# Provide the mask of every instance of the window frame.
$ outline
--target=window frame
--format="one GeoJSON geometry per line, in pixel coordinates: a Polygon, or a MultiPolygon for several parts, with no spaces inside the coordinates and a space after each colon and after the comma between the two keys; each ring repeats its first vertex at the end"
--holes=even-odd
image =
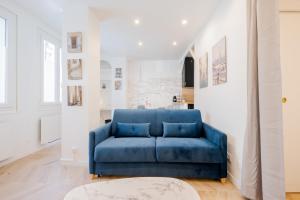
{"type": "Polygon", "coordinates": [[[4,19],[5,19],[6,23],[6,39],[7,49],[6,60],[7,58],[5,73],[6,73],[5,86],[5,103],[0,103],[0,112],[3,113],[7,113],[16,112],[17,106],[17,51],[17,15],[11,12],[5,8],[0,6],[0,17],[4,19]]]}
{"type": "Polygon", "coordinates": [[[61,105],[61,99],[60,95],[61,87],[61,81],[60,77],[61,73],[60,72],[62,69],[60,65],[60,54],[61,44],[60,40],[45,31],[41,30],[40,31],[40,41],[39,39],[40,55],[41,77],[41,83],[40,104],[42,107],[57,106],[61,105]],[[55,46],[55,101],[53,102],[45,102],[44,99],[44,42],[45,40],[51,43],[55,46]]]}

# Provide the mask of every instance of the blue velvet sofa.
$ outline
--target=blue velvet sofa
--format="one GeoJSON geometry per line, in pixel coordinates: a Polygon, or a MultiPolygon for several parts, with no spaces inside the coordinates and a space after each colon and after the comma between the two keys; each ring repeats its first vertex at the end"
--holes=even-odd
{"type": "Polygon", "coordinates": [[[199,110],[171,110],[157,109],[145,110],[117,109],[114,113],[112,122],[89,133],[89,170],[92,175],[137,176],[160,176],[175,177],[198,178],[222,179],[227,177],[227,136],[223,133],[212,127],[202,122],[201,115],[199,110]],[[163,137],[163,122],[176,123],[197,123],[200,137],[196,138],[189,138],[163,137]],[[115,137],[118,122],[127,123],[150,123],[150,133],[151,137],[123,137],[119,138],[115,137]]]}

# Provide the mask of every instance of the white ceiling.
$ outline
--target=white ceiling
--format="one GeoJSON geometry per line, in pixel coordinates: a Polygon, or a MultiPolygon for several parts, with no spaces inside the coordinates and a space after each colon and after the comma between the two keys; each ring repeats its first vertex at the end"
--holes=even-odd
{"type": "MultiPolygon", "coordinates": [[[[176,59],[180,58],[188,46],[193,40],[209,18],[218,4],[222,0],[82,0],[97,10],[102,19],[100,24],[101,28],[101,48],[104,53],[113,56],[125,56],[132,59],[176,59]],[[141,22],[139,26],[135,26],[133,22],[134,18],[139,18],[141,22]],[[181,19],[187,19],[189,23],[185,26],[181,25],[181,19]],[[143,41],[143,47],[137,46],[138,41],[143,41]],[[177,41],[178,44],[175,48],[172,44],[173,41],[177,41]]],[[[56,29],[60,31],[62,22],[63,10],[63,0],[13,0],[31,12],[56,29]]]]}
{"type": "Polygon", "coordinates": [[[62,17],[63,15],[62,10],[63,4],[63,0],[12,0],[22,7],[31,12],[32,14],[51,26],[58,31],[62,30],[61,29],[62,23],[62,17]]]}

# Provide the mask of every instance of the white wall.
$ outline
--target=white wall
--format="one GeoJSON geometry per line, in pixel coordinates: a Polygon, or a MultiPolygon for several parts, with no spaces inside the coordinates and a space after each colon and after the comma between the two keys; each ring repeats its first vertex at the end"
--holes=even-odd
{"type": "Polygon", "coordinates": [[[60,106],[46,107],[41,106],[41,71],[39,41],[39,30],[42,30],[59,39],[60,39],[60,33],[55,32],[48,26],[39,21],[40,20],[27,12],[10,1],[1,0],[0,5],[16,15],[17,17],[17,96],[17,111],[9,114],[0,113],[0,124],[5,124],[13,141],[11,144],[13,150],[10,159],[0,163],[2,165],[29,154],[45,146],[40,145],[40,117],[46,115],[54,113],[56,114],[60,112],[60,106]]]}
{"type": "Polygon", "coordinates": [[[108,55],[101,55],[101,60],[103,60],[107,62],[111,65],[112,69],[112,97],[111,106],[112,110],[115,109],[120,109],[127,108],[127,97],[126,99],[127,91],[127,67],[128,63],[127,58],[123,57],[112,57],[108,55]],[[122,78],[115,78],[115,69],[118,68],[122,68],[122,78]],[[122,85],[121,90],[115,90],[115,85],[114,85],[116,80],[120,80],[122,81],[122,85]]]}
{"type": "Polygon", "coordinates": [[[247,86],[246,84],[247,78],[246,74],[247,60],[246,4],[246,0],[232,0],[228,1],[222,1],[212,17],[208,22],[195,41],[196,55],[198,58],[208,52],[209,80],[209,87],[199,90],[199,68],[198,61],[196,62],[195,73],[195,107],[201,110],[204,121],[225,132],[228,136],[228,155],[230,159],[229,166],[229,176],[238,188],[240,185],[243,145],[244,135],[246,126],[247,86]],[[212,46],[225,36],[227,37],[227,52],[228,64],[227,68],[228,74],[228,82],[222,85],[212,86],[212,46]]]}
{"type": "Polygon", "coordinates": [[[156,61],[148,60],[142,61],[130,61],[128,64],[128,87],[127,91],[128,107],[131,108],[137,108],[138,105],[144,105],[148,108],[152,108],[167,107],[172,105],[173,96],[180,94],[182,85],[181,77],[182,65],[176,60],[154,60],[156,61]]]}
{"type": "Polygon", "coordinates": [[[63,42],[62,49],[63,59],[63,92],[62,115],[62,152],[61,159],[62,161],[78,163],[87,163],[88,159],[88,135],[89,131],[99,127],[100,123],[100,29],[99,22],[94,10],[90,9],[85,2],[77,1],[73,1],[64,7],[63,28],[62,40],[63,42]],[[82,59],[83,63],[83,76],[82,80],[67,80],[67,73],[68,75],[66,64],[68,58],[73,58],[82,59]],[[67,49],[67,34],[71,32],[82,32],[82,53],[69,53],[67,49]],[[82,106],[68,106],[68,99],[67,86],[77,85],[82,86],[82,106]]]}

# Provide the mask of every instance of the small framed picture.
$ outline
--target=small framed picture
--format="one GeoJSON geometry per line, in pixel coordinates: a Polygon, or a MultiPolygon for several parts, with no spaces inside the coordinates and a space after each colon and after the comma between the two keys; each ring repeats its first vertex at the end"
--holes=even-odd
{"type": "Polygon", "coordinates": [[[115,83],[115,90],[121,90],[122,88],[122,84],[121,80],[116,80],[115,83]]]}
{"type": "Polygon", "coordinates": [[[200,77],[200,88],[204,88],[208,87],[208,53],[205,53],[199,60],[200,77]]]}
{"type": "Polygon", "coordinates": [[[115,78],[122,78],[122,68],[115,68],[115,78]]]}
{"type": "Polygon", "coordinates": [[[68,53],[81,53],[82,51],[82,33],[80,32],[70,32],[72,33],[68,33],[67,37],[67,41],[68,53]]]}
{"type": "Polygon", "coordinates": [[[69,86],[67,87],[68,97],[68,106],[82,106],[82,86],[69,86]]]}
{"type": "Polygon", "coordinates": [[[80,59],[68,59],[68,64],[67,62],[68,70],[68,80],[82,80],[82,60],[80,59]]]}

